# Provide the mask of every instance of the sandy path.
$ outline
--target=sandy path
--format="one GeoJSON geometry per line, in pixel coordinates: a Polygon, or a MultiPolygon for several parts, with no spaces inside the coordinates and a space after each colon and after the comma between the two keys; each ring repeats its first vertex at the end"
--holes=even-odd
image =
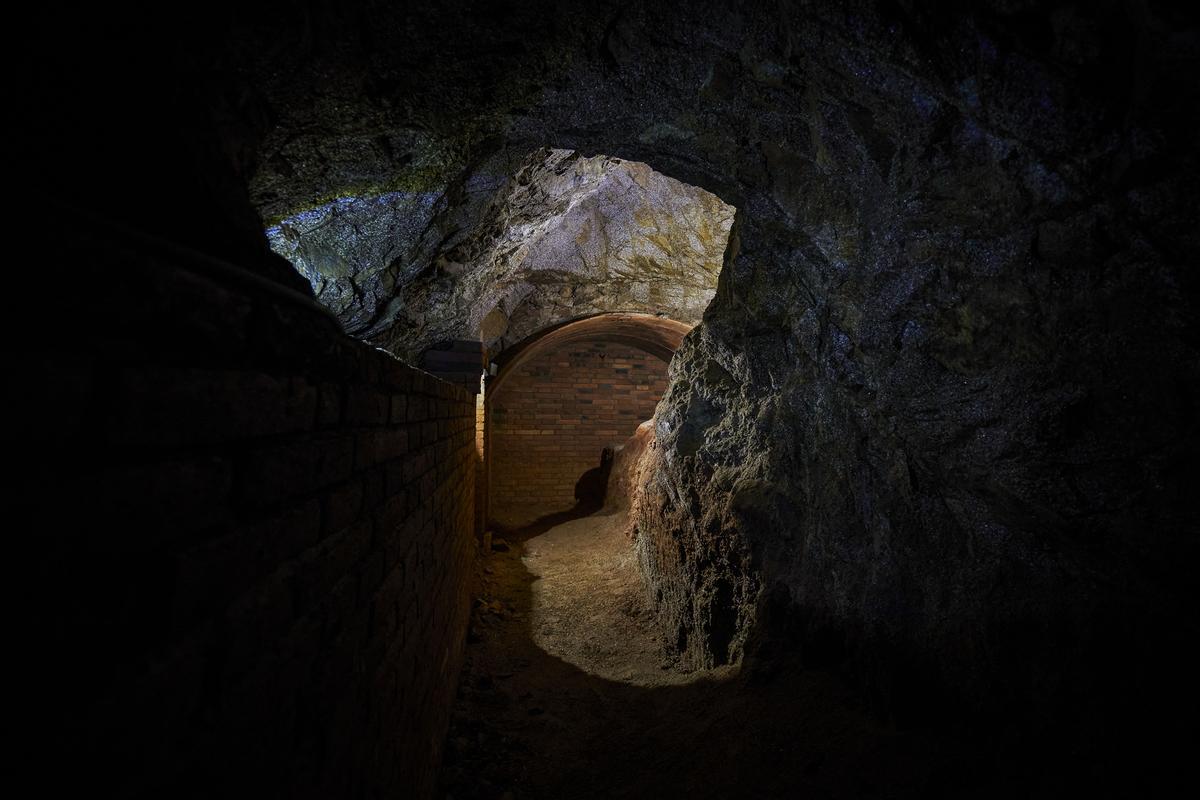
{"type": "Polygon", "coordinates": [[[668,657],[643,600],[635,557],[618,516],[593,516],[530,527],[509,536],[510,551],[490,554],[480,564],[468,654],[446,749],[439,799],[558,798],[911,797],[938,795],[967,769],[946,745],[920,733],[892,731],[857,708],[853,694],[836,678],[814,671],[788,670],[750,680],[730,668],[687,673],[668,657]]]}

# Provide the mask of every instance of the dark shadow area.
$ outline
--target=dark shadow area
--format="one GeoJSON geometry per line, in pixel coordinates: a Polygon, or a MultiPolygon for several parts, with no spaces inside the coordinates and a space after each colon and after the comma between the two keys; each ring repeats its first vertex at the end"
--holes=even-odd
{"type": "Polygon", "coordinates": [[[609,476],[611,472],[614,452],[612,448],[603,448],[600,465],[585,472],[576,483],[574,491],[577,504],[568,509],[543,515],[526,524],[513,524],[492,519],[488,527],[511,541],[523,541],[543,533],[554,527],[569,521],[589,516],[598,512],[604,507],[609,476]]]}
{"type": "Polygon", "coordinates": [[[995,750],[986,737],[969,738],[956,729],[898,725],[872,716],[861,696],[832,671],[803,668],[798,653],[780,655],[765,669],[747,669],[726,679],[701,678],[685,685],[641,686],[601,678],[545,652],[534,640],[535,576],[521,560],[531,540],[560,524],[587,516],[578,509],[547,516],[505,534],[520,546],[490,556],[478,566],[467,658],[444,752],[438,797],[471,798],[565,798],[743,798],[826,797],[869,798],[1057,796],[1102,787],[1090,770],[1064,753],[1042,753],[1055,761],[1051,772],[1040,756],[995,750]]]}
{"type": "Polygon", "coordinates": [[[584,473],[577,482],[574,489],[574,495],[577,502],[576,509],[590,508],[594,511],[604,506],[607,483],[612,467],[614,451],[612,447],[607,447],[602,450],[600,464],[584,473]]]}
{"type": "Polygon", "coordinates": [[[514,542],[521,542],[526,541],[564,523],[589,516],[600,510],[600,506],[590,501],[580,503],[569,509],[544,515],[525,525],[515,526],[508,526],[502,523],[495,522],[490,526],[496,534],[501,534],[508,540],[514,542]]]}

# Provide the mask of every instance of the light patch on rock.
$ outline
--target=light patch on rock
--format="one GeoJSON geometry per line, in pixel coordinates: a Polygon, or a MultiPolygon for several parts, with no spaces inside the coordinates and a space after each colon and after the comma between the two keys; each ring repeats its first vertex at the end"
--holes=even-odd
{"type": "Polygon", "coordinates": [[[400,288],[399,323],[384,336],[389,350],[410,355],[443,338],[490,338],[498,351],[554,324],[595,313],[615,311],[655,312],[683,322],[697,323],[714,294],[735,209],[707,191],[670,178],[641,163],[603,156],[585,157],[568,150],[546,149],[535,151],[496,194],[472,232],[440,257],[462,267],[454,273],[433,268],[400,288]],[[495,315],[498,309],[507,318],[503,327],[495,315]]]}

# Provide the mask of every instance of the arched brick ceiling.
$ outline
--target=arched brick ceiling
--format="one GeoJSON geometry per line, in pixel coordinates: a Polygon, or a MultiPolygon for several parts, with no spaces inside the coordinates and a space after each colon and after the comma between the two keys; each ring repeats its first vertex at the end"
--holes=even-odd
{"type": "Polygon", "coordinates": [[[543,330],[529,337],[494,359],[499,369],[488,389],[489,395],[494,396],[502,386],[507,375],[516,371],[519,366],[548,351],[565,345],[588,341],[611,341],[637,348],[668,362],[693,326],[676,320],[643,313],[616,312],[600,314],[572,321],[543,330]]]}

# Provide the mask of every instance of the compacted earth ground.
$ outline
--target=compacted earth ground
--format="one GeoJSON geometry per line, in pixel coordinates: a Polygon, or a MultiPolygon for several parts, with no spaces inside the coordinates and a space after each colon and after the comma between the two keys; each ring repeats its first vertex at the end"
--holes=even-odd
{"type": "Polygon", "coordinates": [[[512,798],[924,797],[949,795],[974,778],[979,762],[952,738],[922,730],[899,730],[867,713],[851,690],[834,675],[776,664],[769,671],[733,666],[689,672],[665,647],[644,598],[634,549],[621,514],[558,514],[508,532],[479,558],[467,658],[445,750],[438,798],[512,798]]]}

